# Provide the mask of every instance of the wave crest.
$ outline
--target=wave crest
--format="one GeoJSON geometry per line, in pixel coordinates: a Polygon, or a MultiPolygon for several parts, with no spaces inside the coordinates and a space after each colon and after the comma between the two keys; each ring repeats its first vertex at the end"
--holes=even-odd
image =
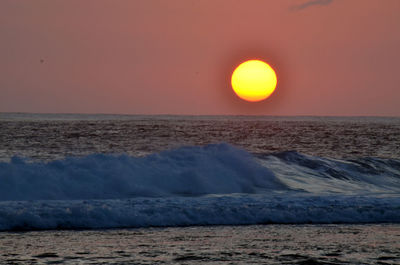
{"type": "Polygon", "coordinates": [[[394,159],[374,158],[338,159],[326,158],[302,154],[295,151],[287,151],[273,154],[264,154],[258,155],[261,164],[268,168],[281,180],[293,189],[303,190],[308,192],[315,193],[327,192],[353,194],[384,193],[400,193],[400,161],[394,159]]]}
{"type": "Polygon", "coordinates": [[[272,190],[283,190],[287,188],[268,168],[261,166],[253,156],[245,151],[227,144],[217,144],[201,147],[184,147],[143,157],[134,157],[126,155],[117,155],[95,154],[83,157],[71,157],[46,163],[42,162],[28,162],[19,157],[13,157],[10,163],[0,163],[0,200],[56,200],[79,199],[113,199],[143,197],[178,196],[195,196],[209,194],[248,193],[255,193],[272,190]]]}

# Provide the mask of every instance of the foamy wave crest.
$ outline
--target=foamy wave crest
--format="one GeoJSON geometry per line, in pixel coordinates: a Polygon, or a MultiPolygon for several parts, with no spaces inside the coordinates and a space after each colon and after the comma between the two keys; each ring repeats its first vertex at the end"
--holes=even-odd
{"type": "Polygon", "coordinates": [[[282,181],[293,189],[306,191],[313,193],[326,193],[359,194],[384,193],[400,194],[400,161],[393,159],[371,158],[360,158],[344,160],[324,158],[301,154],[294,151],[289,151],[273,154],[259,155],[260,163],[269,169],[282,181]]]}
{"type": "Polygon", "coordinates": [[[0,200],[60,200],[83,199],[115,199],[141,197],[183,196],[195,196],[207,194],[255,193],[273,190],[286,190],[287,188],[268,168],[264,167],[250,154],[245,151],[226,144],[218,144],[201,147],[185,147],[143,157],[135,157],[124,155],[114,155],[96,154],[83,157],[71,157],[61,160],[49,162],[28,162],[18,157],[13,157],[10,163],[0,163],[0,200]]]}
{"type": "Polygon", "coordinates": [[[332,196],[311,196],[290,194],[270,196],[261,194],[252,194],[250,195],[228,195],[193,197],[142,198],[115,200],[90,200],[82,201],[78,200],[60,201],[16,201],[0,202],[0,230],[64,229],[87,229],[162,226],[213,225],[239,225],[279,223],[284,224],[325,223],[381,223],[385,222],[400,223],[400,197],[386,197],[332,196]]]}

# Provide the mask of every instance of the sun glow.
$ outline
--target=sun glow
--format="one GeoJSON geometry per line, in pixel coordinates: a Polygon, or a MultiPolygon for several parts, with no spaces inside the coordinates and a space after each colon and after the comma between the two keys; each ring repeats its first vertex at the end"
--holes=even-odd
{"type": "Polygon", "coordinates": [[[258,60],[249,60],[239,65],[234,71],[232,75],[231,81],[232,87],[237,96],[246,101],[255,102],[263,100],[269,97],[274,91],[276,87],[277,83],[277,78],[274,70],[266,63],[262,61],[258,60]]]}

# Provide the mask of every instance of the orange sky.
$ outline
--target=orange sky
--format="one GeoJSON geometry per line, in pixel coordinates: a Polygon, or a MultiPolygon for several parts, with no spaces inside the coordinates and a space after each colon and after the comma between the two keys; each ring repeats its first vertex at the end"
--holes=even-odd
{"type": "Polygon", "coordinates": [[[219,114],[297,115],[357,115],[400,116],[400,0],[147,0],[85,0],[0,0],[0,112],[102,113],[151,114],[196,114],[200,115],[219,114]],[[229,77],[235,65],[243,60],[256,58],[266,60],[278,73],[278,88],[270,98],[260,103],[247,103],[236,97],[230,87],[229,77]]]}

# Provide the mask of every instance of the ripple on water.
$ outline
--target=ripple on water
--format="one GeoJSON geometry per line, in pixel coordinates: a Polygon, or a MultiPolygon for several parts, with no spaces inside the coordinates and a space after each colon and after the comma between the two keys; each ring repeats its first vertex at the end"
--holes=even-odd
{"type": "Polygon", "coordinates": [[[116,264],[129,263],[140,264],[169,263],[192,264],[228,264],[233,263],[238,264],[399,264],[400,258],[400,224],[387,224],[385,225],[272,225],[250,226],[217,226],[133,229],[115,230],[67,231],[41,231],[20,233],[0,232],[0,264],[7,263],[23,264],[28,263],[45,263],[50,264],[65,263],[69,264],[84,263],[95,263],[116,264]]]}

